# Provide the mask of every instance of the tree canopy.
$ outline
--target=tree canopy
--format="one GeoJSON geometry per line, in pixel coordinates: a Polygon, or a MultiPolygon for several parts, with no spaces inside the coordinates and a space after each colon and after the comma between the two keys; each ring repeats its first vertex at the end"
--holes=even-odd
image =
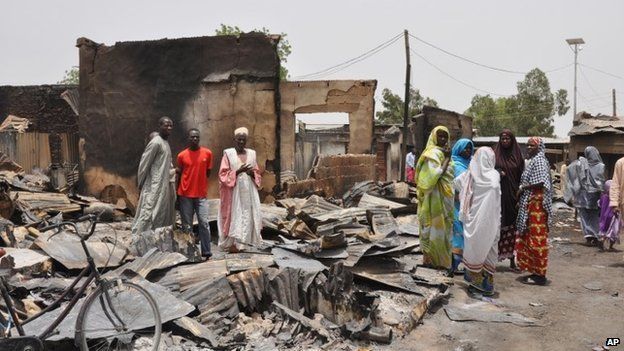
{"type": "Polygon", "coordinates": [[[79,84],[79,68],[75,66],[70,69],[71,70],[66,70],[63,79],[57,82],[57,84],[79,84]]]}
{"type": "Polygon", "coordinates": [[[464,113],[474,117],[474,124],[480,136],[489,136],[496,135],[504,128],[509,128],[518,136],[530,136],[535,135],[548,137],[553,136],[554,128],[552,124],[555,115],[562,116],[569,110],[569,103],[566,90],[560,89],[554,93],[551,92],[550,85],[545,73],[536,68],[526,74],[524,80],[517,82],[517,94],[507,97],[493,98],[489,95],[475,95],[471,102],[471,107],[464,113]]]}
{"type": "MultiPolygon", "coordinates": [[[[280,33],[281,38],[277,46],[277,53],[281,63],[280,68],[280,79],[285,80],[289,78],[288,69],[284,65],[287,61],[288,56],[292,53],[292,48],[288,40],[286,39],[287,35],[286,33],[280,33]]],[[[232,26],[221,24],[219,29],[215,30],[215,35],[234,35],[239,36],[243,31],[237,26],[232,26]]],[[[257,32],[265,34],[271,34],[271,31],[267,28],[263,27],[260,29],[254,29],[250,32],[257,32]]]]}
{"type": "MultiPolygon", "coordinates": [[[[404,113],[404,100],[399,95],[395,94],[388,88],[384,88],[382,92],[382,105],[384,110],[376,112],[376,122],[382,124],[399,124],[403,123],[404,113]]],[[[418,89],[410,88],[409,117],[415,116],[421,112],[424,105],[437,107],[438,105],[434,99],[427,97],[423,97],[418,89]]]]}

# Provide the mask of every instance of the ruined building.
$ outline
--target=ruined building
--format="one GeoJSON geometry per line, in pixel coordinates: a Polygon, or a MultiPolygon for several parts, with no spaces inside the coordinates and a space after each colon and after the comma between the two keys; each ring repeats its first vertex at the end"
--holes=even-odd
{"type": "MultiPolygon", "coordinates": [[[[262,191],[264,195],[272,192],[279,181],[280,174],[294,174],[295,156],[295,113],[332,112],[349,112],[351,127],[351,141],[348,148],[350,153],[370,153],[372,143],[375,81],[337,81],[281,82],[279,78],[279,59],[275,50],[279,38],[250,32],[239,36],[220,36],[117,43],[112,46],[102,45],[85,38],[78,39],[80,56],[80,129],[84,144],[84,177],[87,192],[96,195],[108,184],[119,184],[127,190],[131,198],[137,198],[136,170],[149,133],[157,129],[157,119],[162,116],[170,116],[174,122],[174,131],[169,141],[174,155],[186,146],[186,130],[193,127],[201,129],[202,143],[213,150],[215,168],[219,167],[222,150],[232,146],[232,132],[236,127],[245,126],[250,130],[249,146],[257,151],[259,164],[263,172],[262,191]]],[[[216,197],[218,193],[217,172],[213,172],[209,196],[216,197]]]]}

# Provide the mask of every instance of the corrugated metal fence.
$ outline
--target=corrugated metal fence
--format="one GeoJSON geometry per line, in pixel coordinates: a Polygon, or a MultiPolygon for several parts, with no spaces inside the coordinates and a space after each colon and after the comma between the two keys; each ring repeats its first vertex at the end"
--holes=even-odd
{"type": "MultiPolygon", "coordinates": [[[[50,146],[48,133],[29,132],[25,133],[7,132],[0,132],[0,151],[6,154],[9,158],[23,167],[26,172],[31,172],[33,168],[47,168],[51,162],[50,146]]],[[[77,134],[60,133],[61,141],[61,151],[64,163],[78,164],[79,160],[78,143],[79,138],[77,134]]]]}

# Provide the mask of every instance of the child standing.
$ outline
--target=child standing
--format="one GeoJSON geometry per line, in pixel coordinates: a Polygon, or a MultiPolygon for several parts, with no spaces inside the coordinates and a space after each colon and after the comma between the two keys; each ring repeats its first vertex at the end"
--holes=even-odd
{"type": "Polygon", "coordinates": [[[600,212],[600,228],[599,235],[601,239],[600,246],[603,251],[606,243],[609,242],[609,251],[612,251],[615,243],[620,243],[619,235],[620,223],[619,214],[615,213],[609,205],[609,193],[612,180],[605,181],[604,190],[599,200],[600,212]]]}

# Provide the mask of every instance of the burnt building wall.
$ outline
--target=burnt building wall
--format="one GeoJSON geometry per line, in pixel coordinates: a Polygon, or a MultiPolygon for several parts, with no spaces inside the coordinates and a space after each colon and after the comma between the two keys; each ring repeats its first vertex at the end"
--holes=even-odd
{"type": "MultiPolygon", "coordinates": [[[[276,50],[277,38],[253,33],[237,36],[223,36],[117,43],[111,47],[80,37],[77,44],[80,50],[80,132],[84,142],[84,176],[87,192],[96,195],[108,184],[118,184],[124,187],[132,200],[137,200],[136,175],[139,161],[146,144],[149,133],[158,129],[158,118],[168,116],[174,121],[174,130],[169,140],[174,158],[186,145],[186,133],[189,128],[199,128],[201,133],[201,144],[211,149],[214,156],[214,169],[218,169],[224,148],[233,147],[233,130],[243,125],[250,130],[248,147],[256,149],[263,176],[263,191],[270,192],[275,182],[274,170],[278,145],[276,133],[278,122],[276,108],[279,62],[276,50]]],[[[218,193],[217,171],[215,170],[209,183],[209,197],[216,197],[218,193]]]]}
{"type": "Polygon", "coordinates": [[[76,85],[41,85],[39,86],[0,86],[0,123],[2,123],[7,116],[12,115],[29,119],[31,124],[28,131],[44,133],[78,133],[78,117],[73,111],[67,102],[60,96],[63,92],[69,89],[77,89],[76,85]]]}
{"type": "Polygon", "coordinates": [[[429,135],[434,128],[439,125],[446,126],[451,134],[449,142],[451,147],[459,138],[472,138],[472,118],[455,112],[430,106],[424,106],[421,114],[412,119],[412,122],[409,127],[412,140],[407,143],[414,146],[416,155],[420,155],[426,145],[429,135]]]}
{"type": "Polygon", "coordinates": [[[295,171],[295,114],[334,112],[343,112],[349,114],[349,139],[347,153],[360,154],[371,153],[373,144],[374,112],[374,96],[377,80],[331,80],[329,81],[303,81],[283,82],[280,86],[281,103],[280,122],[280,142],[281,168],[282,172],[295,171]]]}

